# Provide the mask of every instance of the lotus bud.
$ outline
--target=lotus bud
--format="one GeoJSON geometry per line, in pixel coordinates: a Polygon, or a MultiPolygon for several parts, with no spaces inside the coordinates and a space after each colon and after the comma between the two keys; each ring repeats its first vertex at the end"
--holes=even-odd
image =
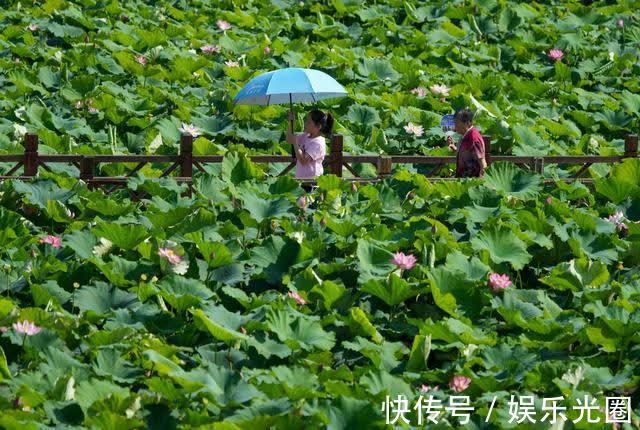
{"type": "Polygon", "coordinates": [[[326,217],[323,217],[320,222],[321,226],[324,227],[327,225],[327,221],[326,217]]]}
{"type": "Polygon", "coordinates": [[[357,193],[358,188],[356,183],[354,181],[351,185],[351,191],[355,193],[356,191],[357,193]]]}
{"type": "Polygon", "coordinates": [[[145,274],[141,274],[140,278],[142,281],[146,281],[147,279],[147,275],[145,274]]]}

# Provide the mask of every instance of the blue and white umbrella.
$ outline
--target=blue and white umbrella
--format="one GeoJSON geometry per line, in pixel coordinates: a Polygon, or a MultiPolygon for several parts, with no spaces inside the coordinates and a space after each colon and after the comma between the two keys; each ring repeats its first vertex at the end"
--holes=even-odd
{"type": "Polygon", "coordinates": [[[234,99],[235,104],[259,105],[290,104],[301,102],[315,102],[319,100],[346,96],[347,92],[344,87],[326,73],[314,69],[292,68],[280,69],[262,74],[250,80],[234,99]]]}

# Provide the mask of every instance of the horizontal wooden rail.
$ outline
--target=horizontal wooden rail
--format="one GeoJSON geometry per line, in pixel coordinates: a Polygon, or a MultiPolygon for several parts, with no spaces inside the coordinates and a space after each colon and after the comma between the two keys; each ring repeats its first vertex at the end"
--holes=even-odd
{"type": "MultiPolygon", "coordinates": [[[[24,154],[0,154],[0,162],[17,163],[1,176],[0,180],[13,179],[26,180],[37,177],[39,166],[51,172],[50,163],[66,163],[76,166],[80,171],[79,178],[88,182],[90,187],[124,184],[148,163],[166,164],[160,177],[170,176],[179,182],[191,184],[194,174],[194,165],[196,172],[205,172],[204,165],[210,163],[222,163],[224,155],[193,155],[193,136],[186,134],[181,135],[179,154],[172,155],[128,154],[117,155],[105,154],[38,154],[38,136],[34,134],[26,134],[24,143],[25,149],[24,154]],[[124,177],[100,176],[100,164],[117,163],[135,164],[124,177]],[[22,174],[13,175],[21,170],[22,174]]],[[[435,180],[456,180],[456,178],[433,177],[445,166],[456,162],[456,155],[440,156],[408,155],[352,155],[343,153],[343,137],[335,134],[330,141],[331,151],[322,163],[326,166],[325,172],[342,177],[345,168],[355,177],[346,179],[353,182],[374,182],[391,174],[394,165],[410,164],[415,165],[432,165],[435,167],[426,175],[435,180]],[[355,163],[371,164],[376,167],[377,178],[359,178],[356,169],[351,165],[355,163]]],[[[573,164],[581,166],[572,178],[561,179],[567,181],[579,180],[586,183],[593,182],[588,178],[581,178],[591,165],[598,163],[617,163],[626,158],[638,157],[638,135],[628,135],[625,140],[624,155],[601,156],[557,155],[525,156],[490,155],[491,136],[484,136],[487,162],[511,162],[543,174],[546,164],[573,164]]],[[[295,158],[290,155],[248,155],[253,163],[271,164],[282,163],[287,165],[280,175],[286,174],[295,167],[295,158]]],[[[302,183],[316,183],[312,180],[301,180],[302,183]]],[[[545,182],[554,182],[554,179],[545,178],[545,182]]]]}

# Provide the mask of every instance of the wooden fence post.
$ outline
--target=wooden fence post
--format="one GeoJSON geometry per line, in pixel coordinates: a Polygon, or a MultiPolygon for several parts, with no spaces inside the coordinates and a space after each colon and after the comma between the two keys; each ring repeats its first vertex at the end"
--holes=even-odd
{"type": "Polygon", "coordinates": [[[92,156],[85,156],[81,159],[80,166],[80,179],[86,181],[89,189],[94,189],[92,181],[94,179],[95,169],[95,158],[92,156]]]}
{"type": "MultiPolygon", "coordinates": [[[[183,177],[189,177],[192,181],[193,175],[193,135],[186,133],[181,134],[180,149],[180,175],[183,177]]],[[[192,184],[188,182],[188,189],[186,193],[185,192],[186,196],[191,197],[192,193],[192,184]]]]}
{"type": "Polygon", "coordinates": [[[38,138],[37,134],[29,133],[25,135],[24,167],[24,175],[27,176],[33,177],[37,176],[38,168],[38,138]]]}
{"type": "Polygon", "coordinates": [[[625,139],[625,148],[624,157],[630,157],[634,158],[638,157],[638,135],[627,135],[625,139]]]}
{"type": "Polygon", "coordinates": [[[487,136],[483,136],[483,138],[485,146],[485,160],[488,167],[491,163],[491,136],[489,135],[485,135],[487,136]]]}
{"type": "Polygon", "coordinates": [[[333,174],[339,177],[342,177],[343,157],[343,135],[334,135],[331,142],[331,148],[329,168],[329,173],[333,174]]]}
{"type": "Polygon", "coordinates": [[[378,160],[377,161],[377,167],[378,175],[382,177],[385,177],[390,175],[391,174],[392,166],[392,158],[389,156],[379,156],[378,160]]]}

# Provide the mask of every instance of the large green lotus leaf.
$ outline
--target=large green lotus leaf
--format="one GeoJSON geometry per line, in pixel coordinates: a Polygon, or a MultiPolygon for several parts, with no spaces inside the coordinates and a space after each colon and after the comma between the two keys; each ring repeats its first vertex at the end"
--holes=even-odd
{"type": "Polygon", "coordinates": [[[469,279],[478,281],[485,279],[490,270],[490,267],[481,262],[477,257],[467,258],[461,251],[455,250],[447,254],[445,267],[452,271],[458,271],[464,273],[469,279]]]}
{"type": "Polygon", "coordinates": [[[541,282],[553,288],[560,290],[565,290],[580,291],[586,288],[596,288],[608,282],[610,274],[605,264],[600,261],[592,261],[588,259],[579,259],[561,263],[552,270],[550,274],[542,278],[541,282]]]}
{"type": "Polygon", "coordinates": [[[272,310],[267,316],[267,325],[272,332],[283,342],[292,349],[298,347],[308,351],[315,349],[326,350],[332,349],[335,343],[335,336],[334,332],[327,332],[323,329],[321,324],[306,317],[294,315],[290,310],[272,310]]]}
{"type": "Polygon", "coordinates": [[[12,377],[11,373],[8,367],[6,356],[3,349],[0,346],[0,381],[2,381],[6,379],[11,379],[12,377]]]}
{"type": "Polygon", "coordinates": [[[395,396],[402,395],[411,398],[415,390],[400,377],[394,376],[383,370],[376,370],[366,374],[358,381],[367,392],[373,396],[386,395],[395,396]]]}
{"type": "Polygon", "coordinates": [[[259,167],[253,163],[251,161],[244,153],[227,153],[223,159],[221,173],[224,180],[235,185],[247,180],[261,178],[263,174],[259,167]]]}
{"type": "Polygon", "coordinates": [[[519,270],[531,261],[532,257],[527,251],[526,244],[513,233],[510,229],[503,227],[494,227],[482,231],[470,241],[474,250],[479,251],[485,250],[489,252],[490,257],[493,262],[498,263],[508,262],[512,265],[514,269],[519,270]]]}
{"type": "Polygon", "coordinates": [[[21,181],[16,181],[12,182],[13,187],[16,192],[24,195],[24,200],[29,203],[38,206],[40,209],[47,210],[47,205],[49,200],[55,200],[62,203],[66,203],[75,193],[73,191],[60,188],[53,181],[47,180],[45,181],[32,183],[28,183],[21,181]]]}
{"type": "Polygon", "coordinates": [[[640,159],[634,158],[633,159],[629,158],[630,159],[626,159],[621,163],[614,165],[611,173],[611,177],[621,181],[636,184],[640,184],[640,159]]]}
{"type": "Polygon", "coordinates": [[[262,394],[258,390],[244,380],[238,372],[216,365],[208,365],[206,369],[207,373],[222,390],[222,393],[216,396],[216,402],[221,405],[240,405],[260,396],[262,394]]]}
{"type": "Polygon", "coordinates": [[[75,396],[77,401],[85,412],[95,403],[110,397],[114,398],[127,399],[130,394],[130,389],[109,381],[95,378],[90,379],[78,382],[75,391],[75,396]]]}
{"type": "Polygon", "coordinates": [[[367,316],[367,315],[361,308],[357,307],[352,307],[350,313],[351,319],[355,325],[375,342],[380,343],[384,340],[382,337],[367,316]]]}
{"type": "Polygon", "coordinates": [[[431,336],[433,340],[442,340],[449,344],[461,343],[466,345],[470,344],[485,345],[496,345],[498,335],[495,332],[489,333],[481,328],[463,322],[454,318],[446,318],[442,320],[435,322],[428,321],[421,329],[421,333],[431,336]]]}
{"type": "Polygon", "coordinates": [[[96,373],[104,377],[109,377],[124,384],[128,383],[132,383],[143,374],[142,369],[135,366],[131,363],[123,358],[121,352],[114,347],[99,350],[96,357],[96,362],[93,368],[96,373]]]}
{"type": "Polygon", "coordinates": [[[187,217],[193,212],[193,208],[187,207],[174,207],[167,211],[152,213],[146,213],[145,216],[151,222],[154,229],[163,230],[167,228],[183,222],[188,222],[187,217]]]}
{"type": "Polygon", "coordinates": [[[241,327],[249,321],[251,317],[242,315],[238,313],[228,311],[224,306],[218,306],[210,303],[206,308],[192,311],[196,319],[200,321],[205,328],[210,331],[213,336],[220,340],[227,341],[235,339],[246,339],[247,337],[238,331],[241,327]]]}
{"type": "Polygon", "coordinates": [[[168,303],[179,311],[184,311],[190,307],[199,305],[202,301],[213,297],[213,292],[207,288],[203,283],[197,280],[183,277],[183,276],[172,275],[172,276],[163,278],[158,284],[163,297],[168,303]]]}
{"type": "Polygon", "coordinates": [[[282,281],[282,276],[289,271],[292,265],[308,260],[313,256],[311,252],[307,247],[289,239],[285,240],[279,236],[270,236],[268,239],[264,240],[260,246],[253,248],[251,255],[251,264],[255,266],[254,274],[264,273],[268,282],[272,284],[278,284],[282,281]]]}
{"type": "Polygon", "coordinates": [[[576,231],[572,233],[571,237],[568,242],[573,252],[577,257],[581,257],[585,256],[593,260],[599,260],[607,264],[617,260],[618,258],[618,251],[615,245],[609,236],[593,233],[581,233],[576,231]]]}
{"type": "Polygon", "coordinates": [[[29,234],[29,231],[25,225],[23,218],[17,213],[0,206],[0,246],[9,246],[18,239],[28,238],[29,234]]]}
{"type": "Polygon", "coordinates": [[[84,311],[92,311],[99,315],[105,315],[117,309],[131,309],[135,308],[140,304],[136,295],[109,285],[103,282],[96,282],[96,286],[83,286],[75,293],[74,305],[84,311]]]}
{"type": "Polygon", "coordinates": [[[449,314],[455,317],[473,319],[479,315],[482,307],[480,291],[477,285],[461,272],[457,271],[452,271],[443,267],[437,267],[429,272],[428,276],[431,282],[431,291],[436,305],[449,314]]]}
{"type": "Polygon", "coordinates": [[[350,397],[340,396],[332,401],[331,405],[328,408],[327,415],[329,419],[327,426],[327,430],[342,430],[360,428],[364,428],[373,430],[385,428],[385,421],[380,413],[379,409],[374,406],[370,400],[363,400],[350,397]]]}
{"type": "Polygon", "coordinates": [[[371,279],[362,286],[361,291],[374,295],[390,306],[394,306],[398,305],[406,300],[419,294],[419,290],[412,286],[405,280],[392,273],[388,280],[371,279]]]}
{"type": "Polygon", "coordinates": [[[636,311],[632,312],[617,304],[604,305],[601,300],[596,302],[587,304],[583,309],[587,312],[593,313],[595,317],[600,319],[607,327],[619,336],[623,338],[628,338],[637,334],[640,329],[640,311],[636,311]]]}
{"type": "Polygon", "coordinates": [[[492,301],[499,314],[509,323],[540,334],[549,334],[556,333],[564,329],[563,325],[556,321],[562,310],[543,290],[520,290],[507,288],[502,297],[494,297],[492,301]]]}
{"type": "Polygon", "coordinates": [[[621,110],[617,110],[613,111],[608,109],[603,110],[595,113],[593,117],[602,124],[609,130],[619,130],[623,129],[629,125],[633,118],[621,110]]]}
{"type": "Polygon", "coordinates": [[[595,188],[598,193],[604,196],[616,204],[618,204],[630,197],[635,199],[640,198],[640,186],[630,182],[620,180],[617,178],[600,178],[595,180],[595,188]]]}
{"type": "Polygon", "coordinates": [[[527,199],[536,197],[541,189],[541,179],[539,175],[527,172],[511,163],[494,163],[486,170],[485,181],[485,185],[501,194],[514,196],[523,199],[527,199]]]}
{"type": "Polygon", "coordinates": [[[371,278],[386,276],[390,272],[397,267],[392,263],[393,255],[391,252],[372,242],[365,239],[358,239],[357,253],[359,264],[359,271],[360,277],[363,282],[371,278]]]}
{"type": "Polygon", "coordinates": [[[365,77],[380,80],[396,81],[400,76],[393,67],[389,61],[383,58],[364,58],[361,63],[357,65],[357,70],[359,74],[365,77]]]}
{"type": "Polygon", "coordinates": [[[90,200],[86,202],[85,208],[89,209],[101,215],[111,217],[116,217],[124,215],[132,211],[135,208],[130,204],[121,202],[107,198],[102,198],[92,195],[90,200]]]}
{"type": "Polygon", "coordinates": [[[380,123],[380,118],[376,110],[369,106],[356,105],[352,105],[349,110],[346,119],[351,122],[360,126],[372,126],[380,123]]]}
{"type": "Polygon", "coordinates": [[[288,213],[292,206],[290,202],[286,197],[270,198],[264,198],[260,197],[251,191],[244,191],[239,195],[243,202],[243,206],[257,222],[261,222],[267,219],[278,218],[288,213]]]}
{"type": "Polygon", "coordinates": [[[528,127],[523,125],[515,125],[513,128],[513,135],[517,145],[513,150],[513,155],[522,156],[538,156],[547,154],[549,150],[548,144],[544,142],[542,138],[528,127]]]}
{"type": "Polygon", "coordinates": [[[93,228],[93,232],[96,236],[105,238],[110,241],[115,245],[125,250],[130,250],[134,248],[144,240],[150,236],[151,232],[141,225],[125,224],[120,224],[104,222],[100,222],[93,228]]]}
{"type": "Polygon", "coordinates": [[[640,95],[630,92],[625,90],[621,93],[620,100],[628,113],[633,114],[640,114],[640,95]]]}
{"type": "Polygon", "coordinates": [[[257,377],[255,382],[260,382],[261,391],[265,392],[271,397],[277,397],[284,396],[293,400],[307,399],[320,397],[318,377],[305,368],[297,366],[292,367],[282,366],[276,366],[270,370],[271,375],[266,375],[257,377]]]}
{"type": "Polygon", "coordinates": [[[369,359],[374,365],[377,368],[388,371],[393,371],[401,362],[399,358],[410,352],[409,350],[402,342],[384,342],[380,344],[372,342],[364,338],[358,336],[352,341],[345,341],[341,344],[344,348],[358,352],[369,359]]]}

